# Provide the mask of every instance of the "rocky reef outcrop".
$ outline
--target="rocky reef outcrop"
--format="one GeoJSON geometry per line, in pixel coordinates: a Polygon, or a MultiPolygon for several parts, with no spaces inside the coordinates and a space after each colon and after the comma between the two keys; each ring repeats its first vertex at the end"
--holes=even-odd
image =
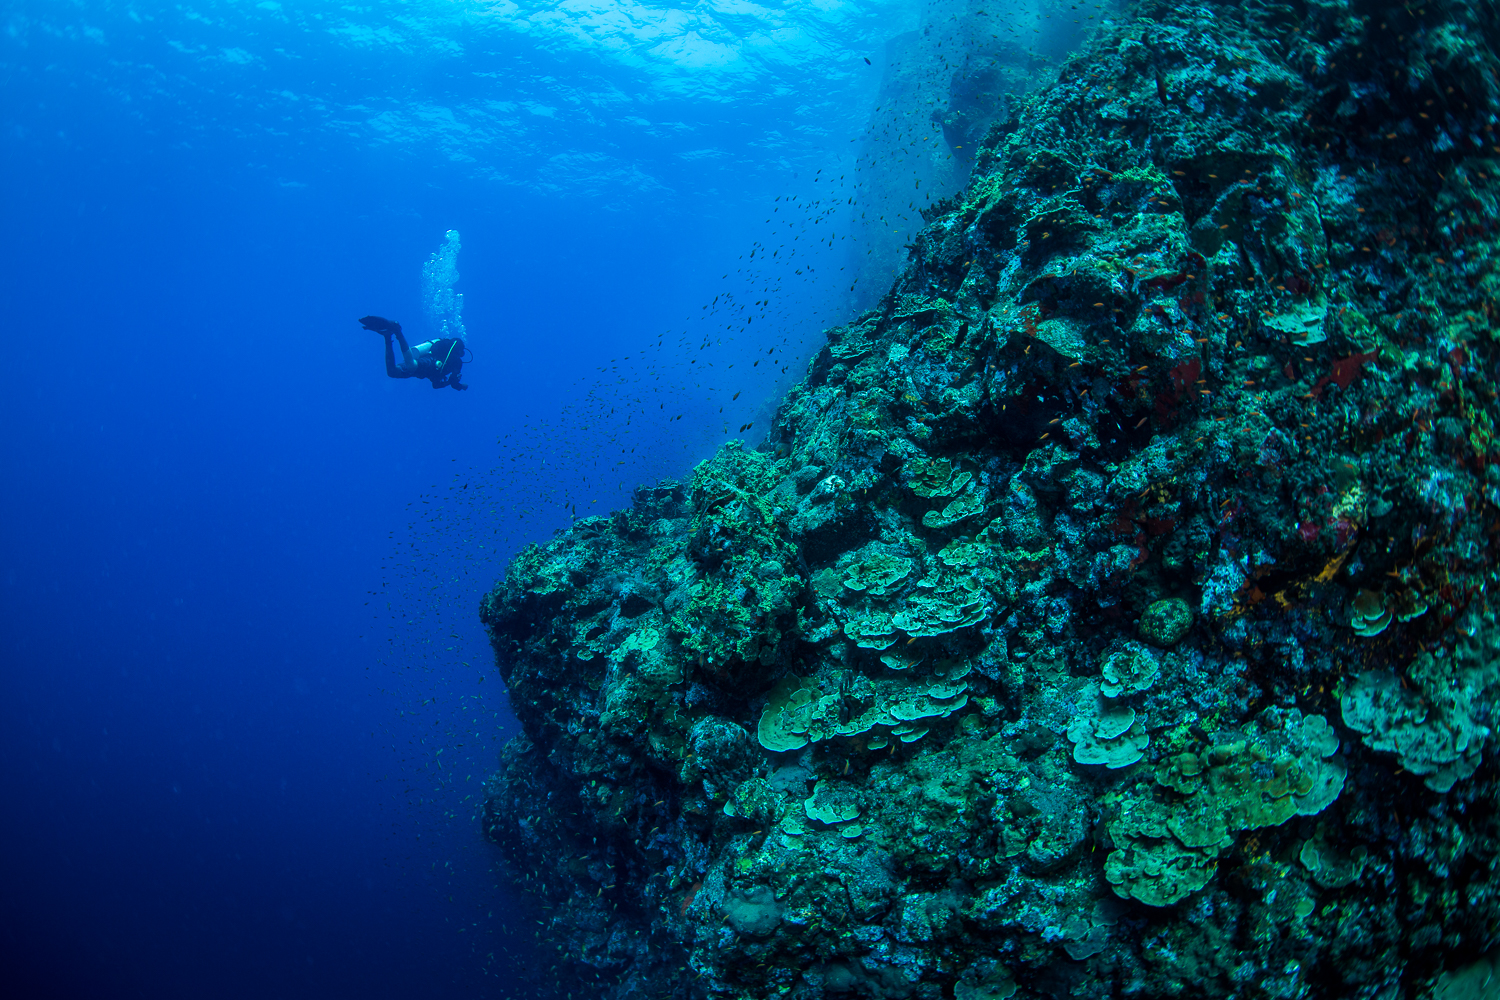
{"type": "Polygon", "coordinates": [[[1500,636],[1491,597],[1500,522],[1500,228],[1500,100],[1494,3],[1141,3],[987,132],[967,191],[933,210],[881,306],[832,331],[757,450],[727,445],[684,482],[639,489],[632,505],[521,552],[481,609],[523,733],[487,785],[486,830],[545,908],[546,934],[562,944],[563,992],[608,998],[1419,997],[1473,981],[1500,937],[1500,786],[1495,765],[1500,636]]]}

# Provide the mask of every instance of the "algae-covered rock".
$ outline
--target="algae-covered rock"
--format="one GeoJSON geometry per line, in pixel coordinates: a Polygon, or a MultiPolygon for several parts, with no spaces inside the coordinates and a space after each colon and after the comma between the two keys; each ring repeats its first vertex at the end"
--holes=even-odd
{"type": "Polygon", "coordinates": [[[1139,624],[1139,631],[1142,639],[1158,646],[1170,648],[1178,643],[1192,626],[1193,614],[1186,602],[1176,598],[1169,598],[1153,602],[1142,615],[1139,624]]]}
{"type": "Polygon", "coordinates": [[[1431,1000],[1500,1000],[1500,951],[1496,951],[1439,976],[1431,995],[1431,1000]]]}
{"type": "Polygon", "coordinates": [[[757,886],[746,892],[735,892],[724,904],[725,921],[738,933],[753,937],[763,937],[769,935],[781,921],[782,907],[777,901],[773,890],[764,886],[757,886]]]}

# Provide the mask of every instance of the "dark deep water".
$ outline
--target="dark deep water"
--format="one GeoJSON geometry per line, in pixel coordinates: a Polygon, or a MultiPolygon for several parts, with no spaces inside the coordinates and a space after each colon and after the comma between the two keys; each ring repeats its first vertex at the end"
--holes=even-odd
{"type": "Polygon", "coordinates": [[[633,484],[681,472],[744,424],[756,425],[806,355],[806,339],[851,307],[857,221],[808,205],[838,172],[851,195],[881,79],[886,40],[916,25],[925,8],[904,2],[755,9],[739,21],[641,3],[633,27],[539,3],[501,13],[477,5],[66,5],[14,1],[3,5],[0,298],[10,377],[0,400],[7,455],[0,509],[0,758],[3,993],[13,997],[499,996],[510,991],[529,940],[525,912],[498,887],[473,812],[478,782],[511,725],[473,609],[508,554],[585,510],[618,507],[633,484]],[[422,332],[419,269],[450,227],[462,231],[464,312],[474,354],[464,395],[383,377],[378,336],[359,330],[354,317],[379,312],[422,332]],[[800,232],[821,212],[825,228],[762,264],[795,193],[800,232]],[[793,363],[758,365],[769,343],[793,363]]]}

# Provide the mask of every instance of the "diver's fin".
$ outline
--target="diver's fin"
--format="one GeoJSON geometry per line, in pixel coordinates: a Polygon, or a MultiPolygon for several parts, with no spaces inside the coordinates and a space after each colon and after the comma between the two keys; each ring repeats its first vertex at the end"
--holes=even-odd
{"type": "Polygon", "coordinates": [[[388,335],[401,332],[400,324],[378,316],[371,315],[359,319],[362,328],[388,335]]]}

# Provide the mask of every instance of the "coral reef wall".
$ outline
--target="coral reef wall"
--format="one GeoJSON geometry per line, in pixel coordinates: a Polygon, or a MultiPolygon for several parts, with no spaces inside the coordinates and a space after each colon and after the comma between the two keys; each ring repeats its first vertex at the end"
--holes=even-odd
{"type": "Polygon", "coordinates": [[[1139,4],[987,132],[965,194],[931,210],[905,270],[878,308],[831,332],[758,451],[728,444],[684,481],[638,490],[633,505],[522,552],[481,608],[524,735],[511,742],[487,787],[486,830],[545,909],[544,936],[560,944],[559,993],[609,997],[1380,997],[1456,996],[1500,940],[1496,758],[1500,636],[1490,598],[1500,520],[1497,372],[1500,361],[1500,99],[1494,3],[1139,4]]]}

